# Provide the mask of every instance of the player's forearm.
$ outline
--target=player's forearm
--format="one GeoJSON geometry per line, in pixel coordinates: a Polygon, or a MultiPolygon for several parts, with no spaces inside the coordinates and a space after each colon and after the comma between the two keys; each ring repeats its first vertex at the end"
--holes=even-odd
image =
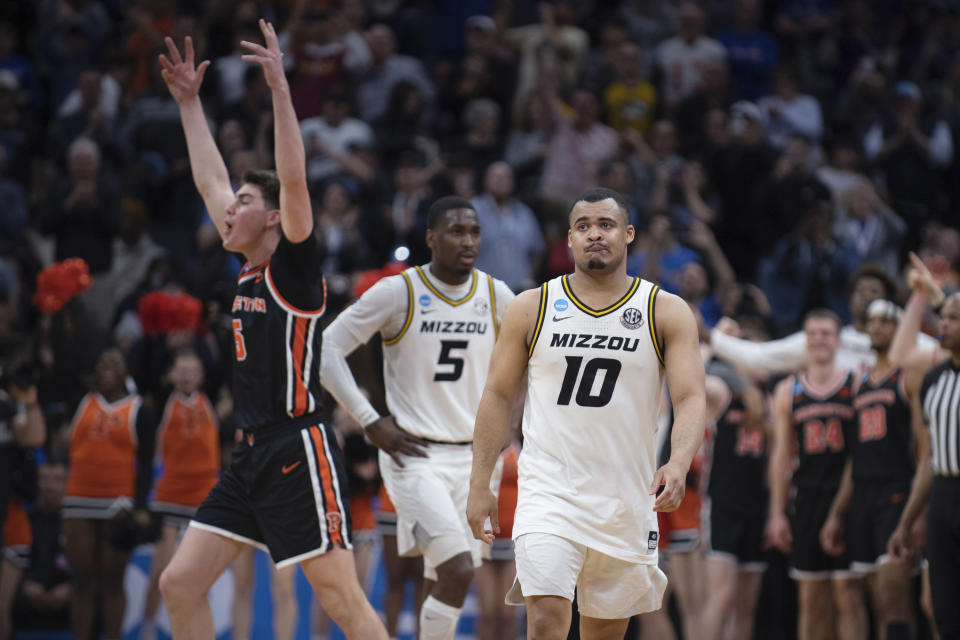
{"type": "Polygon", "coordinates": [[[789,485],[785,471],[787,461],[786,456],[775,452],[769,461],[768,472],[768,480],[770,488],[769,501],[769,514],[775,514],[784,513],[786,508],[788,489],[789,485]]]}
{"type": "Polygon", "coordinates": [[[43,446],[46,436],[45,422],[41,408],[37,402],[19,405],[17,413],[13,421],[14,433],[14,440],[23,447],[39,447],[43,446]]]}
{"type": "Polygon", "coordinates": [[[703,394],[692,394],[688,396],[674,399],[674,412],[675,416],[671,439],[671,454],[669,463],[678,465],[685,470],[689,469],[694,457],[701,446],[706,424],[706,406],[703,394]]]}
{"type": "Polygon", "coordinates": [[[186,139],[191,170],[195,186],[202,197],[219,189],[230,188],[227,169],[211,132],[199,96],[180,103],[180,116],[186,139]]]}
{"type": "Polygon", "coordinates": [[[847,512],[852,496],[853,485],[852,470],[852,462],[848,459],[844,469],[841,481],[839,487],[830,509],[830,514],[836,516],[841,517],[847,512]]]}
{"type": "Polygon", "coordinates": [[[900,520],[901,525],[908,530],[923,511],[927,503],[933,478],[933,474],[929,456],[924,456],[920,461],[916,469],[909,496],[900,520]]]}
{"type": "Polygon", "coordinates": [[[510,418],[514,400],[487,388],[482,395],[474,430],[473,447],[473,463],[470,480],[471,487],[489,488],[490,477],[501,452],[508,440],[510,433],[510,418]]]}
{"type": "Polygon", "coordinates": [[[922,322],[922,318],[927,306],[927,299],[919,292],[913,291],[898,325],[888,352],[888,356],[895,365],[902,365],[909,361],[915,354],[917,350],[917,340],[922,322]]]}
{"type": "Polygon", "coordinates": [[[346,360],[346,354],[334,345],[329,345],[325,339],[321,354],[321,382],[339,404],[344,407],[359,424],[365,427],[379,419],[380,415],[364,395],[354,378],[346,360]]]}
{"type": "Polygon", "coordinates": [[[289,86],[285,81],[272,92],[273,99],[275,158],[276,172],[281,185],[297,185],[306,183],[306,174],[305,151],[298,121],[293,106],[289,86]]]}
{"type": "Polygon", "coordinates": [[[795,334],[782,339],[763,343],[756,343],[732,337],[714,329],[710,336],[710,343],[716,355],[750,371],[763,374],[792,371],[802,367],[805,361],[805,340],[801,334],[798,339],[795,334]]]}

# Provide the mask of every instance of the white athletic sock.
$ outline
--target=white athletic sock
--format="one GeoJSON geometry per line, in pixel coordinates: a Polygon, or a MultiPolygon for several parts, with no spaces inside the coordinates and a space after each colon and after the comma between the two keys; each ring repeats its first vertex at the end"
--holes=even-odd
{"type": "Polygon", "coordinates": [[[419,619],[420,625],[420,640],[453,640],[461,610],[441,602],[429,595],[422,605],[419,619]]]}

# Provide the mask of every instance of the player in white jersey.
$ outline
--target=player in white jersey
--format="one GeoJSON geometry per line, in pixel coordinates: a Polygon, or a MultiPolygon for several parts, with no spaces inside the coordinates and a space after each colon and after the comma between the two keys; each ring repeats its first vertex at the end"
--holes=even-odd
{"type": "Polygon", "coordinates": [[[474,421],[503,311],[514,296],[505,283],[472,267],[481,241],[478,217],[469,201],[458,197],[444,197],[433,203],[428,214],[427,242],[432,254],[431,262],[379,281],[341,314],[324,332],[321,378],[323,384],[365,429],[372,442],[381,448],[380,461],[382,477],[398,515],[397,543],[400,555],[423,554],[427,594],[420,615],[420,639],[452,639],[461,609],[473,577],[474,567],[480,566],[482,545],[472,537],[465,515],[474,421]],[[386,401],[392,415],[381,417],[356,386],[345,357],[379,331],[382,336],[386,401]]]}
{"type": "Polygon", "coordinates": [[[594,189],[582,194],[571,210],[568,238],[576,266],[575,272],[520,294],[506,312],[476,420],[473,463],[467,514],[474,536],[490,544],[497,529],[497,502],[489,488],[489,478],[509,432],[509,417],[525,378],[528,386],[523,425],[524,443],[519,462],[518,500],[513,530],[518,578],[506,599],[527,605],[528,637],[565,639],[572,615],[569,603],[577,591],[582,639],[622,637],[631,616],[660,608],[666,579],[657,566],[657,511],[673,511],[683,499],[686,474],[705,431],[704,366],[699,354],[696,322],[690,309],[679,297],[660,291],[656,285],[627,275],[625,265],[627,246],[634,236],[622,196],[608,189],[594,189]],[[664,375],[669,386],[674,409],[671,459],[658,470],[655,466],[657,415],[664,375]],[[493,530],[484,525],[489,516],[493,530]]]}

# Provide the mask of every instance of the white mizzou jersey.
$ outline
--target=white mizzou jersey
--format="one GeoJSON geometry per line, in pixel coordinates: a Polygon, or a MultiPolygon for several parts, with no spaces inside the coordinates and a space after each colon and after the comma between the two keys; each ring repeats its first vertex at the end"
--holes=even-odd
{"type": "Polygon", "coordinates": [[[529,346],[528,389],[523,425],[524,442],[519,461],[518,499],[513,536],[536,532],[558,535],[628,562],[657,564],[658,519],[649,490],[656,469],[657,417],[664,372],[661,347],[654,322],[658,286],[636,277],[626,295],[605,309],[594,310],[576,298],[564,275],[542,286],[536,327],[529,346]]]}
{"type": "Polygon", "coordinates": [[[464,443],[473,441],[473,429],[503,311],[512,294],[504,283],[475,268],[466,285],[452,287],[431,279],[426,268],[415,266],[401,273],[407,292],[406,318],[397,335],[382,335],[386,403],[397,424],[413,435],[437,442],[464,443]]]}

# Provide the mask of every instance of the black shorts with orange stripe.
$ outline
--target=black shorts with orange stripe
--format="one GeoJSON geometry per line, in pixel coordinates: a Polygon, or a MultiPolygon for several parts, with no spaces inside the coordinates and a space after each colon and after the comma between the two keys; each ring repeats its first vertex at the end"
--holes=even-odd
{"type": "Polygon", "coordinates": [[[189,525],[267,550],[278,567],[288,566],[327,552],[336,547],[352,548],[352,531],[348,507],[349,499],[343,457],[335,438],[322,423],[295,430],[286,430],[268,439],[258,430],[255,440],[239,442],[234,449],[232,463],[198,509],[189,525]]]}

